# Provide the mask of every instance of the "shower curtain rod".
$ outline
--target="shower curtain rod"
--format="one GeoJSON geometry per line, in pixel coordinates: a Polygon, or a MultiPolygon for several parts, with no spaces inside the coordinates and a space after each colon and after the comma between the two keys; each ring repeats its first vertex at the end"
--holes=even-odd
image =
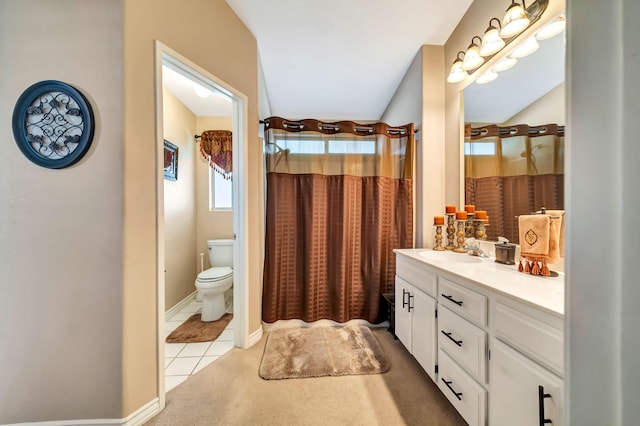
{"type": "MultiPolygon", "coordinates": [[[[547,134],[555,135],[560,136],[564,136],[565,130],[565,126],[557,126],[557,131],[548,131],[547,126],[532,126],[527,129],[528,136],[543,136],[547,134]]],[[[523,125],[516,125],[518,126],[497,127],[499,136],[502,137],[506,136],[515,135],[518,133],[518,127],[521,127],[523,125]]],[[[480,136],[484,136],[488,134],[487,127],[491,127],[486,125],[486,127],[476,128],[470,129],[470,136],[475,137],[480,136]]]]}
{"type": "MultiPolygon", "coordinates": [[[[263,120],[259,120],[259,124],[261,124],[261,125],[265,123],[265,121],[263,120]]],[[[418,129],[414,129],[414,134],[418,133],[419,131],[418,129]]],[[[197,139],[200,136],[196,136],[197,139]]]]}

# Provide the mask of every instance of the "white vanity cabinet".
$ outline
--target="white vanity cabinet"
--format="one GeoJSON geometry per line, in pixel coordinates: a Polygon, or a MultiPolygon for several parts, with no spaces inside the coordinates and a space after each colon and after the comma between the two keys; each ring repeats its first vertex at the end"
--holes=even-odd
{"type": "Polygon", "coordinates": [[[490,383],[491,395],[489,413],[490,425],[504,426],[516,424],[524,426],[539,426],[547,424],[558,426],[563,424],[563,340],[562,323],[556,318],[538,310],[512,302],[498,300],[493,304],[492,315],[494,326],[494,336],[491,340],[490,383]]]}
{"type": "Polygon", "coordinates": [[[535,277],[517,272],[513,266],[497,264],[490,259],[471,261],[463,254],[427,251],[423,249],[397,249],[396,303],[396,334],[436,383],[438,387],[470,426],[526,426],[561,425],[563,421],[563,369],[564,276],[552,278],[535,277]],[[429,330],[428,339],[416,334],[417,330],[429,330]],[[437,319],[425,313],[430,310],[437,311],[437,319]],[[426,362],[417,358],[427,352],[426,362]]]}
{"type": "Polygon", "coordinates": [[[491,426],[541,426],[545,424],[550,424],[556,426],[562,425],[563,415],[563,380],[529,358],[503,343],[497,340],[492,340],[490,380],[491,385],[489,418],[491,426]]]}
{"type": "Polygon", "coordinates": [[[484,426],[486,422],[487,398],[486,381],[487,359],[487,332],[485,328],[487,321],[487,297],[471,288],[465,287],[444,276],[438,276],[438,307],[438,385],[443,393],[470,426],[484,426]]]}
{"type": "Polygon", "coordinates": [[[396,270],[395,289],[395,334],[433,380],[436,381],[436,353],[437,349],[436,326],[436,301],[434,297],[437,280],[437,276],[408,263],[399,262],[396,270]]]}

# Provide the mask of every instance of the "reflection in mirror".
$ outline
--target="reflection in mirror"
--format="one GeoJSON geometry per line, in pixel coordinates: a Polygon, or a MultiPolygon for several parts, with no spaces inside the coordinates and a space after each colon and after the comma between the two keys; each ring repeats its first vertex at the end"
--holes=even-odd
{"type": "Polygon", "coordinates": [[[518,242],[518,215],[530,213],[542,209],[564,209],[564,32],[553,38],[541,41],[539,50],[529,56],[520,59],[513,68],[500,72],[497,79],[487,84],[472,84],[464,90],[465,138],[465,204],[474,204],[477,210],[486,210],[490,218],[487,233],[487,240],[497,240],[497,236],[503,236],[513,242],[518,242]]]}
{"type": "Polygon", "coordinates": [[[494,125],[472,128],[469,124],[465,128],[465,203],[475,205],[482,210],[486,210],[491,220],[487,230],[487,239],[495,240],[501,235],[513,242],[518,242],[518,227],[517,216],[542,209],[564,210],[564,126],[551,124],[542,126],[519,125],[504,127],[494,125]]]}

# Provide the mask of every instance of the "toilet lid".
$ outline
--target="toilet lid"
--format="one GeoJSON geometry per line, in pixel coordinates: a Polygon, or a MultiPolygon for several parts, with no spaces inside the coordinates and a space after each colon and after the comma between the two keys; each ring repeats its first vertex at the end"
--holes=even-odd
{"type": "Polygon", "coordinates": [[[201,282],[207,282],[218,281],[230,277],[233,273],[233,269],[229,267],[212,267],[198,274],[197,280],[201,282]]]}

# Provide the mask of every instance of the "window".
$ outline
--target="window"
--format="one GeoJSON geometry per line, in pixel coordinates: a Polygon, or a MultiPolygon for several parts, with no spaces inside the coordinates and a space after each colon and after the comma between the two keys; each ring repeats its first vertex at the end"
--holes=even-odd
{"type": "Polygon", "coordinates": [[[471,155],[474,156],[492,156],[496,155],[495,142],[464,142],[464,154],[467,156],[471,155]]]}
{"type": "Polygon", "coordinates": [[[366,141],[335,139],[321,140],[323,139],[288,139],[279,139],[275,141],[276,145],[285,150],[289,150],[292,154],[355,154],[376,154],[376,141],[372,140],[366,141]]]}
{"type": "Polygon", "coordinates": [[[375,154],[376,150],[376,141],[365,141],[343,140],[328,140],[328,149],[329,153],[334,154],[375,154]]]}
{"type": "Polygon", "coordinates": [[[232,210],[232,179],[224,179],[221,174],[216,172],[211,168],[209,168],[210,186],[210,210],[232,210]]]}

